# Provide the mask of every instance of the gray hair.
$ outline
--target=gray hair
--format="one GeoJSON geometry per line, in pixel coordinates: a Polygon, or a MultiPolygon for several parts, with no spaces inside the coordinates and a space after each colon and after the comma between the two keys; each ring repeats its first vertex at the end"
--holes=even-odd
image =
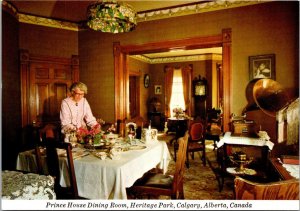
{"type": "Polygon", "coordinates": [[[70,92],[76,91],[74,90],[77,88],[78,88],[86,94],[87,94],[88,89],[87,88],[87,87],[84,83],[80,82],[74,82],[70,87],[70,92]]]}

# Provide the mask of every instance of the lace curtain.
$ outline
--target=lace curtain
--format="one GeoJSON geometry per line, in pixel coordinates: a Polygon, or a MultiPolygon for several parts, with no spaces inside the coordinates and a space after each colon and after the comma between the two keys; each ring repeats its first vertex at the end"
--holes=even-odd
{"type": "Polygon", "coordinates": [[[299,98],[296,99],[296,100],[289,105],[286,112],[287,118],[287,145],[291,145],[295,144],[299,142],[299,98]]]}
{"type": "Polygon", "coordinates": [[[286,107],[277,112],[278,132],[278,143],[282,143],[282,142],[286,141],[287,145],[291,145],[296,144],[299,142],[299,98],[295,100],[286,107]]]}

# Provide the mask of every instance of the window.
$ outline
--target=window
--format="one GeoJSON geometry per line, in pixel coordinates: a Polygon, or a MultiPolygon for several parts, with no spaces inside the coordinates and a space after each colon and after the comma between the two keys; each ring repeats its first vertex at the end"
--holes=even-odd
{"type": "Polygon", "coordinates": [[[173,109],[177,107],[181,107],[184,111],[185,110],[185,106],[183,90],[183,85],[181,69],[175,69],[174,72],[173,76],[172,93],[170,103],[170,113],[172,118],[174,116],[173,109]]]}

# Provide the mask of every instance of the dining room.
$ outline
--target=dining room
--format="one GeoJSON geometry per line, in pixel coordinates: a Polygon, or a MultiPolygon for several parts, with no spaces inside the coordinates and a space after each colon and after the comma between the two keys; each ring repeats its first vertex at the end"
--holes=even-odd
{"type": "MultiPolygon", "coordinates": [[[[228,131],[234,133],[233,120],[243,121],[242,136],[254,122],[258,131],[266,131],[274,146],[268,151],[271,158],[276,158],[282,155],[298,155],[299,151],[297,147],[299,143],[278,132],[278,116],[265,114],[266,109],[253,100],[253,107],[245,112],[249,100],[248,93],[250,85],[258,85],[265,88],[266,83],[261,85],[254,76],[260,61],[264,61],[269,68],[268,78],[277,88],[282,86],[287,100],[281,108],[299,97],[299,23],[299,1],[196,1],[159,1],[155,3],[140,1],[124,1],[132,8],[136,10],[134,21],[120,31],[115,26],[99,30],[97,22],[88,22],[101,4],[90,1],[25,1],[1,1],[2,7],[2,125],[1,131],[2,145],[2,170],[39,172],[35,144],[50,137],[41,136],[41,132],[49,123],[55,139],[63,142],[65,135],[61,133],[60,110],[63,99],[71,95],[70,86],[75,82],[81,81],[88,86],[88,92],[84,94],[96,119],[101,119],[108,124],[102,126],[101,141],[90,147],[89,141],[73,143],[71,151],[78,196],[93,200],[102,199],[128,199],[130,187],[136,183],[146,173],[154,169],[162,169],[160,176],[175,173],[177,161],[184,157],[178,149],[180,140],[194,121],[201,120],[207,126],[210,111],[216,111],[209,128],[200,142],[204,148],[208,162],[204,166],[203,151],[188,154],[190,168],[185,165],[183,188],[186,200],[234,200],[233,183],[232,177],[222,176],[226,169],[220,174],[220,150],[217,144],[228,131]],[[136,125],[134,138],[130,138],[131,130],[127,130],[126,124],[132,121],[136,125]],[[118,127],[117,137],[109,137],[108,125],[118,127]]],[[[40,146],[42,170],[47,170],[47,152],[45,143],[40,146]]],[[[64,152],[57,155],[64,169],[68,167],[68,155],[64,152]]],[[[58,184],[68,187],[72,182],[63,174],[58,184]]],[[[180,190],[177,197],[182,196],[180,190]]]]}

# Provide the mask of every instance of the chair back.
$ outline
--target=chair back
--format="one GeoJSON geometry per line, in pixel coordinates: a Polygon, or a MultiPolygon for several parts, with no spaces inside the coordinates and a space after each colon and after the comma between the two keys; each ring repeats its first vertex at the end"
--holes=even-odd
{"type": "Polygon", "coordinates": [[[55,131],[57,128],[52,124],[47,124],[37,132],[39,133],[39,134],[35,141],[35,150],[37,169],[37,173],[41,174],[45,174],[42,163],[42,156],[40,151],[41,147],[44,147],[46,143],[46,139],[49,138],[51,138],[57,140],[58,136],[56,135],[55,131]]]}
{"type": "Polygon", "coordinates": [[[57,141],[61,141],[62,140],[62,136],[61,129],[60,125],[52,123],[47,123],[39,130],[40,138],[42,141],[43,142],[46,138],[51,137],[55,138],[57,141]]]}
{"type": "Polygon", "coordinates": [[[76,179],[75,175],[73,159],[72,152],[72,147],[71,143],[63,142],[58,142],[53,138],[47,138],[46,141],[46,151],[47,159],[48,173],[55,178],[55,188],[58,198],[60,198],[60,194],[62,193],[61,198],[74,198],[74,199],[78,198],[78,192],[76,179]],[[65,188],[60,185],[61,172],[59,157],[57,151],[57,149],[63,149],[66,151],[66,155],[68,172],[70,180],[70,186],[69,188],[65,188]]]}
{"type": "Polygon", "coordinates": [[[174,198],[178,198],[179,194],[183,194],[183,181],[185,166],[186,157],[186,153],[189,135],[188,131],[187,130],[184,136],[179,138],[178,140],[179,144],[178,153],[178,157],[176,161],[175,167],[174,180],[173,178],[172,191],[173,191],[172,195],[177,196],[174,198]]]}
{"type": "Polygon", "coordinates": [[[223,131],[222,118],[221,114],[221,110],[213,108],[212,109],[208,109],[206,115],[206,122],[207,130],[210,131],[211,129],[216,130],[218,130],[223,131]]]}
{"type": "Polygon", "coordinates": [[[137,116],[133,118],[129,121],[136,123],[137,127],[143,127],[141,128],[148,126],[148,124],[144,119],[144,118],[140,116],[137,116]]]}
{"type": "Polygon", "coordinates": [[[191,124],[189,130],[190,140],[194,141],[198,141],[203,139],[204,138],[205,128],[204,124],[201,122],[194,122],[192,123],[191,124]]]}
{"type": "Polygon", "coordinates": [[[284,180],[276,182],[264,183],[260,183],[252,182],[248,180],[238,177],[236,177],[234,181],[235,197],[236,199],[247,200],[299,200],[299,179],[284,180]]]}

